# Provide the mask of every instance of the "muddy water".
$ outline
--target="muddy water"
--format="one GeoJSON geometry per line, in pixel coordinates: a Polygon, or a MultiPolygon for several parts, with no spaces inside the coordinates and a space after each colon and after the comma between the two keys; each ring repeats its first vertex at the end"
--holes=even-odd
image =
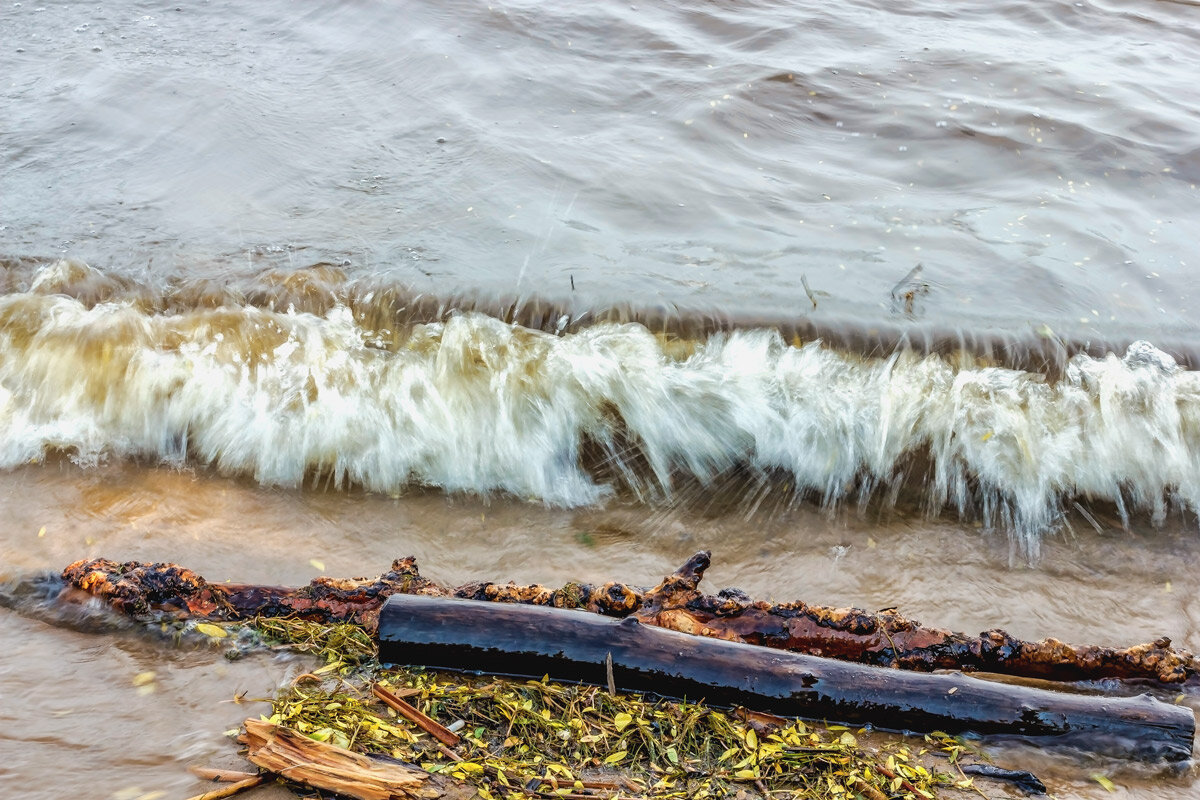
{"type": "MultiPolygon", "coordinates": [[[[925,622],[973,631],[1000,624],[1019,636],[1121,644],[1168,634],[1181,646],[1200,649],[1200,558],[1191,535],[1075,524],[1075,533],[1049,538],[1040,565],[1011,567],[1007,537],[971,526],[892,514],[822,513],[806,506],[757,514],[698,515],[681,508],[648,514],[642,506],[616,503],[608,508],[555,511],[521,502],[476,500],[420,491],[396,498],[356,493],[287,491],[185,470],[116,464],[87,469],[63,463],[11,470],[0,477],[0,490],[8,515],[2,547],[9,574],[27,575],[95,554],[118,559],[174,559],[215,580],[301,583],[318,574],[345,575],[383,569],[397,555],[416,554],[425,574],[450,584],[488,575],[550,583],[618,577],[649,584],[701,547],[715,551],[709,587],[738,586],[755,595],[879,607],[895,604],[925,622]]],[[[231,663],[211,651],[120,628],[81,632],[96,624],[48,625],[45,616],[0,614],[7,654],[2,675],[7,752],[2,782],[23,797],[56,797],[88,791],[103,797],[182,796],[204,788],[183,770],[190,763],[238,764],[231,743],[221,735],[257,708],[233,703],[234,695],[263,696],[304,668],[302,663],[262,655],[231,663]],[[155,673],[149,692],[134,683],[145,672],[155,673]]],[[[1195,775],[1168,777],[1117,763],[1009,749],[998,751],[1000,763],[1036,769],[1062,797],[1109,797],[1089,776],[1098,771],[1114,778],[1126,797],[1184,796],[1200,786],[1195,775]]],[[[1183,702],[1200,709],[1200,696],[1189,694],[1183,702]]]]}
{"type": "MultiPolygon", "coordinates": [[[[18,579],[91,555],[181,561],[213,579],[302,583],[318,571],[360,575],[410,553],[438,580],[655,580],[700,547],[714,550],[713,588],[731,583],[759,596],[900,609],[931,624],[1125,645],[1163,635],[1200,650],[1196,561],[1200,556],[1200,334],[1194,321],[1195,232],[1200,226],[1200,14],[1193,3],[1108,0],[1037,2],[657,3],[375,2],[21,2],[0,7],[0,571],[18,579]]],[[[185,763],[236,761],[221,734],[246,714],[235,693],[265,694],[302,666],[263,658],[238,663],[84,619],[0,610],[0,794],[39,798],[85,793],[127,800],[200,791],[185,763]]],[[[1088,774],[1111,774],[1122,797],[1156,798],[1200,795],[1195,775],[1173,778],[1039,753],[1008,751],[1012,765],[1038,768],[1065,798],[1109,796],[1088,774]]]]}

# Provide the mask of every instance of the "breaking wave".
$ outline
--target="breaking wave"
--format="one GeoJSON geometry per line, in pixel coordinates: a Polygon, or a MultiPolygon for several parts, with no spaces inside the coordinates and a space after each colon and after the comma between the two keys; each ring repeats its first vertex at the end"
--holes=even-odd
{"type": "Polygon", "coordinates": [[[658,504],[677,501],[683,486],[715,486],[733,473],[784,481],[794,495],[832,506],[874,498],[893,503],[902,485],[916,491],[930,514],[947,509],[1010,532],[1034,556],[1040,536],[1060,523],[1065,508],[1078,498],[1113,504],[1124,518],[1141,513],[1160,525],[1171,506],[1200,510],[1200,377],[1145,341],[1135,343],[1121,356],[1073,355],[1056,376],[905,348],[878,358],[835,349],[820,341],[787,340],[775,329],[736,329],[690,339],[653,333],[640,323],[597,323],[555,333],[526,327],[478,312],[448,314],[440,321],[389,328],[354,304],[331,303],[321,314],[243,304],[157,309],[126,299],[90,303],[62,292],[64,275],[96,275],[68,262],[42,269],[27,289],[0,296],[0,466],[12,467],[64,452],[81,463],[124,456],[207,466],[271,485],[298,486],[311,479],[394,494],[414,485],[481,494],[500,492],[561,507],[594,504],[617,492],[658,504]]]}

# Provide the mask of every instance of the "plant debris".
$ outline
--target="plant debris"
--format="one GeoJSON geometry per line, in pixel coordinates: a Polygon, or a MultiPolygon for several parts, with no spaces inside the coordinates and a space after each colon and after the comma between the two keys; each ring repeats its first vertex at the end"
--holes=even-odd
{"type": "Polygon", "coordinates": [[[940,787],[974,788],[969,778],[944,774],[930,767],[930,753],[957,755],[963,746],[945,736],[930,736],[920,752],[893,742],[865,747],[859,740],[865,734],[840,726],[818,727],[800,721],[625,693],[611,695],[604,688],[539,680],[526,681],[458,675],[409,668],[383,669],[360,646],[371,639],[309,621],[269,619],[253,623],[265,638],[320,655],[328,663],[286,688],[275,698],[269,722],[322,742],[369,756],[402,762],[470,785],[482,800],[544,798],[803,798],[807,800],[929,800],[940,787]],[[371,690],[378,684],[457,733],[461,743],[452,750],[378,700],[371,690]],[[354,649],[344,654],[334,642],[349,642],[354,649]]]}

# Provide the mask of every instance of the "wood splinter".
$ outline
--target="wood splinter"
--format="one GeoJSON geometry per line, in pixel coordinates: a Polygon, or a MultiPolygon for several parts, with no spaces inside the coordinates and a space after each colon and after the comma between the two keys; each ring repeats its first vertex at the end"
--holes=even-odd
{"type": "Polygon", "coordinates": [[[207,780],[215,782],[237,782],[247,780],[258,776],[258,774],[244,771],[212,768],[194,765],[189,767],[188,771],[202,780],[207,780]]]}
{"type": "Polygon", "coordinates": [[[255,775],[250,777],[209,792],[189,798],[188,800],[219,800],[234,796],[262,784],[265,779],[263,775],[255,775]]]}

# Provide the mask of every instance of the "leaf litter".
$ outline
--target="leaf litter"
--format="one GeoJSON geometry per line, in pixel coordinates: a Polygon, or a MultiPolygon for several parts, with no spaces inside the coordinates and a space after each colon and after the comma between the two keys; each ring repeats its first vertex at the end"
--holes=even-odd
{"type": "Polygon", "coordinates": [[[258,618],[250,624],[266,644],[317,655],[326,665],[300,676],[275,696],[269,721],[295,730],[311,738],[375,757],[398,760],[470,784],[482,800],[507,800],[633,797],[661,799],[770,798],[805,800],[931,800],[942,789],[979,791],[965,774],[950,775],[931,767],[932,756],[949,756],[953,767],[966,743],[942,734],[927,735],[920,750],[892,741],[863,745],[854,731],[840,725],[820,726],[798,720],[623,692],[612,695],[605,688],[543,680],[506,679],[379,665],[373,640],[361,627],[350,624],[323,624],[288,618],[258,618]],[[458,731],[462,743],[452,751],[371,696],[376,683],[401,695],[426,715],[458,731]]]}

